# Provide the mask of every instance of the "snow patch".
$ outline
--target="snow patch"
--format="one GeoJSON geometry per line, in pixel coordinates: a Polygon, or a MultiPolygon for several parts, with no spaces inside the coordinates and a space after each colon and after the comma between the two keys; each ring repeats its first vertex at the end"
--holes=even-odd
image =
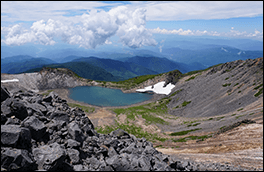
{"type": "Polygon", "coordinates": [[[1,80],[1,83],[12,82],[19,82],[19,80],[17,79],[13,79],[11,80],[1,80]]]}
{"type": "Polygon", "coordinates": [[[228,50],[227,50],[222,47],[221,50],[222,50],[226,52],[228,52],[228,50]]]}
{"type": "Polygon", "coordinates": [[[158,94],[164,94],[168,95],[175,86],[176,85],[174,85],[170,83],[165,87],[163,87],[165,83],[165,81],[161,81],[163,82],[160,82],[156,84],[153,86],[149,86],[142,89],[138,89],[135,91],[140,92],[152,91],[158,94]]]}

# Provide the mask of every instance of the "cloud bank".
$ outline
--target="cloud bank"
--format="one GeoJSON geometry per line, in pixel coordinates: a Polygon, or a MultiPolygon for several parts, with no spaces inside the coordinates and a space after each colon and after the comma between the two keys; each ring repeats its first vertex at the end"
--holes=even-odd
{"type": "Polygon", "coordinates": [[[147,10],[146,14],[148,21],[177,21],[181,20],[204,19],[206,20],[211,19],[222,19],[242,17],[251,17],[261,15],[263,15],[263,1],[124,1],[114,1],[114,3],[109,1],[38,1],[1,1],[1,21],[11,22],[18,21],[36,21],[40,19],[47,20],[51,18],[55,20],[61,20],[72,12],[74,11],[79,13],[83,10],[102,9],[108,9],[123,5],[131,9],[143,8],[147,10]]]}
{"type": "Polygon", "coordinates": [[[175,29],[173,30],[161,29],[158,27],[154,29],[150,29],[148,30],[152,33],[167,34],[188,35],[197,36],[199,36],[205,35],[212,36],[232,37],[242,38],[259,39],[263,39],[263,30],[261,31],[255,30],[254,33],[249,33],[245,31],[241,32],[236,30],[232,27],[230,31],[228,32],[222,32],[220,33],[216,31],[206,31],[208,30],[201,31],[197,30],[193,30],[187,29],[189,30],[184,30],[181,28],[177,30],[175,29]]]}
{"type": "Polygon", "coordinates": [[[144,3],[133,5],[138,7],[139,5],[147,10],[147,20],[152,21],[170,21],[168,20],[175,21],[196,19],[224,19],[240,17],[251,17],[261,15],[263,15],[263,1],[149,1],[144,3]]]}
{"type": "Polygon", "coordinates": [[[115,35],[119,37],[119,40],[122,44],[131,48],[138,48],[144,46],[154,46],[158,43],[152,38],[152,34],[145,28],[146,20],[146,10],[142,8],[131,10],[124,6],[119,6],[107,12],[103,11],[92,10],[88,13],[84,13],[83,15],[71,18],[67,21],[62,21],[50,19],[46,22],[44,20],[40,20],[33,23],[29,30],[23,28],[22,24],[17,24],[10,27],[1,27],[1,32],[6,34],[5,39],[0,41],[8,45],[21,45],[30,42],[39,43],[45,45],[53,45],[56,43],[54,39],[59,38],[64,42],[86,48],[96,48],[96,46],[104,44],[111,44],[110,38],[115,35]]]}

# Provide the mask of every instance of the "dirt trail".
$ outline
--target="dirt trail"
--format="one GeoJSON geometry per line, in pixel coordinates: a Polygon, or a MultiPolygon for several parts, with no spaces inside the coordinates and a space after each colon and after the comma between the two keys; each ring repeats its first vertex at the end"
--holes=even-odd
{"type": "MultiPolygon", "coordinates": [[[[221,134],[215,137],[209,138],[204,141],[199,142],[193,141],[188,141],[179,146],[181,147],[175,149],[169,148],[155,148],[159,151],[165,154],[174,155],[186,159],[193,160],[199,162],[214,162],[229,163],[236,166],[240,166],[246,168],[250,170],[254,170],[254,168],[263,168],[263,117],[262,122],[259,120],[260,123],[243,125],[221,134]]],[[[173,144],[169,145],[173,147],[173,144]]]]}
{"type": "Polygon", "coordinates": [[[116,122],[114,120],[116,116],[116,115],[105,108],[100,108],[96,109],[94,113],[86,114],[92,122],[93,123],[95,127],[100,126],[112,125],[116,122]]]}

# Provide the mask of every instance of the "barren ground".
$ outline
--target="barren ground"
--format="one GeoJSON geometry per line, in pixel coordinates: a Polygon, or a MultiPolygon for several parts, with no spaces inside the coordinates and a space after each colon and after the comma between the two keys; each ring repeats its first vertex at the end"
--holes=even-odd
{"type": "MultiPolygon", "coordinates": [[[[253,124],[243,124],[233,129],[206,139],[203,141],[189,140],[186,142],[173,142],[169,141],[152,143],[155,146],[162,145],[162,148],[155,148],[160,152],[181,158],[182,159],[191,160],[199,162],[217,162],[236,166],[240,166],[249,170],[255,170],[261,168],[263,169],[263,100],[259,100],[258,102],[255,102],[250,105],[246,106],[240,114],[248,114],[254,111],[254,115],[246,116],[242,119],[248,118],[257,122],[253,124]]],[[[54,92],[58,93],[61,98],[66,99],[70,103],[76,103],[87,106],[91,106],[95,108],[95,113],[86,114],[93,123],[95,127],[98,126],[113,125],[115,119],[120,122],[125,121],[126,117],[125,115],[120,115],[118,119],[117,119],[115,114],[111,112],[109,107],[99,107],[86,104],[87,103],[78,102],[68,98],[66,89],[55,89],[54,92]]],[[[155,125],[144,126],[144,121],[140,118],[137,119],[137,124],[142,126],[143,129],[149,132],[156,133],[161,133],[162,131],[155,125]]],[[[191,135],[203,135],[210,134],[216,130],[212,128],[212,131],[204,130],[199,130],[192,134],[183,135],[185,137],[191,135]]],[[[182,117],[176,120],[180,123],[185,120],[182,117]]],[[[224,115],[231,117],[231,113],[224,115]]],[[[204,125],[209,124],[211,123],[204,123],[204,125]]]]}

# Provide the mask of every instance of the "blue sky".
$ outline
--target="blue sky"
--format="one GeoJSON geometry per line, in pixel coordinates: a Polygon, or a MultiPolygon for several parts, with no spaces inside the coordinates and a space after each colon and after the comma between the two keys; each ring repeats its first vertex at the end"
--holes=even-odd
{"type": "Polygon", "coordinates": [[[124,46],[132,48],[139,48],[145,46],[155,46],[158,42],[153,38],[152,34],[163,34],[167,36],[171,34],[176,35],[196,36],[205,37],[205,36],[235,38],[251,39],[263,41],[263,1],[130,1],[47,1],[1,1],[1,43],[10,46],[18,46],[30,43],[46,45],[53,45],[62,42],[73,45],[77,45],[89,49],[94,49],[100,45],[121,44],[124,46]]]}

